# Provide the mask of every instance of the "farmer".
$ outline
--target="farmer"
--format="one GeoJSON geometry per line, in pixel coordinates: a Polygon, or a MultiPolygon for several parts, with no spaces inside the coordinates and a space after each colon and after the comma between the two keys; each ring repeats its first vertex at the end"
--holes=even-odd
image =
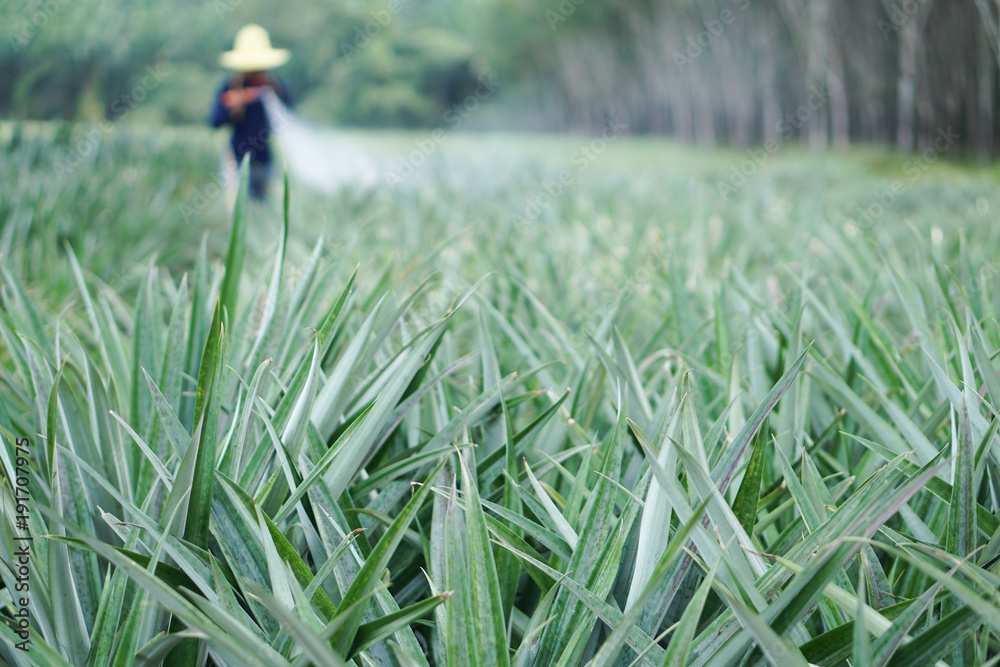
{"type": "Polygon", "coordinates": [[[288,50],[272,48],[268,33],[260,25],[248,24],[239,30],[235,38],[233,50],[222,53],[219,60],[221,66],[234,71],[219,89],[211,118],[213,128],[230,123],[233,127],[231,145],[236,164],[241,164],[244,155],[250,154],[250,197],[259,200],[266,199],[268,182],[272,168],[272,155],[269,142],[273,129],[261,98],[262,93],[269,88],[287,107],[290,103],[286,83],[269,71],[287,62],[291,56],[288,50]]]}

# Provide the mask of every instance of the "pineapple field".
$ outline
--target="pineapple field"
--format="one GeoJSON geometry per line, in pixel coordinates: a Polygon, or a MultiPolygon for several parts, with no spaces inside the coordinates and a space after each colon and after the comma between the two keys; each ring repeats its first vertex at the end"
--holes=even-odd
{"type": "Polygon", "coordinates": [[[649,138],[484,134],[355,133],[356,144],[385,157],[387,177],[319,192],[288,176],[274,180],[267,203],[247,201],[245,181],[218,168],[218,137],[198,128],[86,130],[75,125],[0,125],[0,420],[3,522],[0,556],[0,662],[25,666],[616,666],[996,665],[1000,659],[1000,244],[998,171],[956,161],[945,138],[911,158],[868,147],[819,156],[800,147],[707,151],[649,138]]]}

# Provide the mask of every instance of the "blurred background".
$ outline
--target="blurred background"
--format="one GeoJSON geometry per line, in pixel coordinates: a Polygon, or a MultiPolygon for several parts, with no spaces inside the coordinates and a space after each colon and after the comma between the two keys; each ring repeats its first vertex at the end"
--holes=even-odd
{"type": "Polygon", "coordinates": [[[303,0],[293,3],[246,0],[148,2],[133,0],[7,0],[0,5],[0,117],[10,119],[129,120],[158,124],[203,124],[223,73],[217,64],[218,53],[231,48],[236,29],[252,20],[269,29],[274,46],[292,49],[293,59],[278,71],[288,80],[302,117],[330,125],[365,127],[500,129],[594,133],[621,119],[631,134],[670,135],[683,142],[740,147],[797,138],[816,150],[863,142],[895,146],[906,152],[929,148],[942,133],[957,134],[960,150],[950,153],[989,162],[996,154],[998,127],[998,0],[517,0],[303,0]]]}

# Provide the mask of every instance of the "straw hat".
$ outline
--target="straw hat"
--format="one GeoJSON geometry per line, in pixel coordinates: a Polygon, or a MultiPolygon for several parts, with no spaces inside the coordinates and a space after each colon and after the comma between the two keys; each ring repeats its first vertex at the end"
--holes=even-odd
{"type": "Polygon", "coordinates": [[[233,50],[224,52],[220,55],[219,62],[223,67],[237,71],[246,72],[269,70],[286,63],[290,57],[290,52],[286,49],[276,49],[272,48],[267,30],[256,24],[248,24],[239,30],[235,38],[233,50]]]}

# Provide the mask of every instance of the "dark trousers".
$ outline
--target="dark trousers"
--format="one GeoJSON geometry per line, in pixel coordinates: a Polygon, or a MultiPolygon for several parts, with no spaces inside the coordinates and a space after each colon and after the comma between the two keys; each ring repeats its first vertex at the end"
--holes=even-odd
{"type": "Polygon", "coordinates": [[[250,164],[249,185],[249,194],[251,199],[258,200],[266,200],[268,187],[270,179],[272,167],[270,163],[265,163],[257,161],[251,160],[250,164]]]}

